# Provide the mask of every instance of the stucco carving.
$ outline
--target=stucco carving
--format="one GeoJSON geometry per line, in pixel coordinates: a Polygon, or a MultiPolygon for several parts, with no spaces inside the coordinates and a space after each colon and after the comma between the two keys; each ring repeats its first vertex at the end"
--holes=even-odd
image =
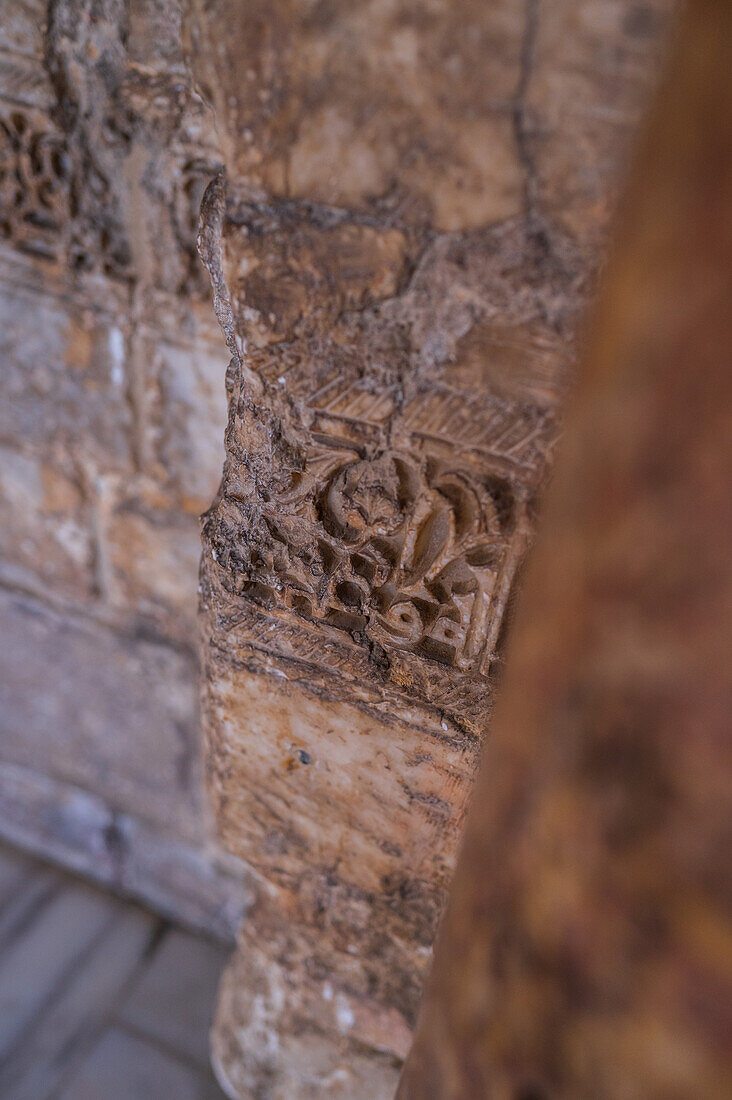
{"type": "MultiPolygon", "coordinates": [[[[528,516],[554,434],[564,371],[560,341],[546,321],[546,291],[530,273],[539,267],[536,244],[518,222],[467,236],[451,235],[438,238],[334,209],[287,203],[266,207],[226,198],[221,178],[208,190],[202,251],[218,288],[218,309],[233,348],[229,457],[219,498],[207,517],[203,532],[211,550],[206,573],[240,605],[248,601],[273,622],[286,621],[316,654],[325,627],[330,647],[370,690],[383,687],[438,709],[460,729],[478,730],[488,702],[487,674],[496,658],[502,614],[529,532],[528,516]],[[517,379],[506,361],[522,352],[536,361],[517,379]],[[500,312],[502,333],[489,323],[500,312]]],[[[551,293],[571,295],[570,281],[558,273],[551,293]]]]}

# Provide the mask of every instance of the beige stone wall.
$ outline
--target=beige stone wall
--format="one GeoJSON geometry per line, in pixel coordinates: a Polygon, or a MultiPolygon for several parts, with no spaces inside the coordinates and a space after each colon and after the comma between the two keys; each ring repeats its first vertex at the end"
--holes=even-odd
{"type": "Polygon", "coordinates": [[[214,495],[223,463],[226,352],[210,305],[207,277],[194,251],[200,193],[219,163],[210,117],[192,91],[182,62],[177,4],[150,0],[92,5],[82,0],[12,0],[0,18],[0,624],[0,833],[137,893],[188,920],[225,932],[234,924],[244,902],[240,875],[229,875],[209,842],[202,792],[195,619],[200,515],[214,495]]]}

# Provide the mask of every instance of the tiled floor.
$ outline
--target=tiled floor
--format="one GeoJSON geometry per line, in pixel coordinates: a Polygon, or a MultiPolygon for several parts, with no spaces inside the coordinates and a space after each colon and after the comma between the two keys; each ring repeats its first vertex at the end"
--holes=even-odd
{"type": "Polygon", "coordinates": [[[0,846],[0,1097],[4,1100],[223,1100],[208,1064],[208,1032],[218,978],[227,956],[225,948],[176,928],[144,910],[12,850],[0,846]]]}

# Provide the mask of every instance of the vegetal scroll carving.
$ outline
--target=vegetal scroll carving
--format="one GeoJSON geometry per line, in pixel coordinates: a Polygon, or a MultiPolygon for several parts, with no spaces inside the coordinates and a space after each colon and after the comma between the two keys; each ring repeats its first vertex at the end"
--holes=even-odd
{"type": "Polygon", "coordinates": [[[511,486],[497,478],[479,477],[472,471],[429,457],[419,459],[396,451],[383,451],[371,459],[332,451],[309,471],[294,473],[290,489],[278,497],[277,507],[264,508],[262,519],[269,538],[250,548],[243,534],[233,548],[228,539],[214,542],[217,558],[237,590],[264,605],[290,609],[307,620],[318,620],[349,633],[355,641],[410,652],[468,671],[478,670],[484,651],[489,603],[515,521],[511,486]]]}

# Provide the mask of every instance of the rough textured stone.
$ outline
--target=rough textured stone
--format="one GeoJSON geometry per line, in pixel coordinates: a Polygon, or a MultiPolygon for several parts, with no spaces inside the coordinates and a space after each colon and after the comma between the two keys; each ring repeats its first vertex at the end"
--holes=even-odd
{"type": "Polygon", "coordinates": [[[105,317],[88,302],[69,303],[59,295],[11,284],[7,280],[0,303],[0,352],[3,358],[0,411],[0,432],[5,443],[19,443],[45,455],[54,454],[79,467],[85,460],[91,472],[105,470],[130,471],[132,423],[126,392],[126,336],[119,319],[110,310],[105,317]]]}
{"type": "MultiPolygon", "coordinates": [[[[168,913],[185,904],[187,886],[177,889],[159,851],[197,851],[181,877],[202,895],[214,874],[215,854],[205,847],[204,809],[174,764],[185,744],[191,775],[201,773],[195,689],[196,593],[198,582],[198,515],[214,497],[223,459],[226,351],[209,300],[208,279],[194,248],[200,197],[219,160],[209,114],[191,88],[181,53],[179,8],[175,0],[16,0],[3,4],[0,37],[0,586],[33,596],[40,621],[55,624],[42,645],[30,645],[24,630],[10,644],[4,671],[20,678],[4,686],[15,702],[0,717],[0,759],[32,765],[37,784],[82,783],[106,804],[141,815],[157,812],[155,827],[139,818],[136,862],[147,891],[168,913]],[[76,640],[57,668],[51,658],[52,643],[67,634],[76,640]]],[[[23,832],[35,846],[102,876],[105,854],[85,847],[81,832],[54,845],[48,816],[23,832]]],[[[0,806],[0,831],[13,836],[20,807],[0,806]]]]}
{"type": "Polygon", "coordinates": [[[97,625],[54,612],[20,596],[2,594],[3,636],[12,642],[2,648],[0,686],[3,723],[3,755],[6,760],[36,768],[99,793],[120,808],[189,837],[201,834],[200,768],[194,719],[195,659],[144,637],[126,636],[97,625]],[[38,665],[45,669],[44,683],[38,683],[38,665]]]}
{"type": "Polygon", "coordinates": [[[7,447],[0,447],[0,575],[4,583],[28,589],[48,586],[67,597],[82,601],[91,596],[95,588],[93,517],[76,480],[65,471],[52,463],[7,447]]]}
{"type": "Polygon", "coordinates": [[[177,508],[196,518],[209,506],[218,488],[224,456],[223,427],[226,422],[226,397],[224,381],[228,359],[216,332],[216,343],[210,342],[202,325],[196,325],[194,340],[172,340],[172,331],[167,339],[161,339],[159,332],[151,331],[145,342],[145,361],[149,363],[147,405],[154,473],[177,508]]]}
{"type": "MultiPolygon", "coordinates": [[[[279,1096],[388,1094],[405,1050],[503,646],[506,613],[557,428],[572,354],[571,332],[592,273],[630,133],[653,73],[665,0],[563,0],[324,2],[186,0],[183,33],[198,86],[216,114],[216,131],[185,70],[178,5],[169,0],[24,0],[0,29],[0,277],[23,306],[9,316],[1,442],[10,457],[3,490],[11,544],[3,584],[34,592],[39,618],[85,639],[109,705],[94,711],[95,678],[83,675],[60,693],[71,745],[86,692],[98,721],[83,736],[95,754],[73,776],[144,814],[150,779],[143,774],[159,706],[165,731],[153,771],[171,825],[200,836],[199,810],[178,791],[169,718],[186,695],[186,742],[195,754],[193,691],[180,691],[193,595],[192,524],[218,479],[221,403],[206,280],[193,246],[200,196],[223,158],[229,173],[207,192],[202,242],[230,352],[228,452],[220,494],[206,521],[203,587],[212,790],[226,842],[264,876],[260,903],[242,936],[259,977],[247,980],[244,952],[235,961],[221,1002],[217,1061],[231,1088],[279,1096]],[[29,490],[33,507],[20,519],[20,497],[29,490]]],[[[43,691],[36,692],[34,767],[43,768],[57,732],[41,722],[43,691]]],[[[32,650],[20,672],[45,689],[48,661],[32,650]]],[[[29,760],[9,725],[13,759],[29,760]]]]}
{"type": "Polygon", "coordinates": [[[506,610],[530,535],[537,494],[544,482],[567,385],[576,317],[592,276],[627,140],[653,74],[658,35],[639,41],[628,3],[438,3],[297,4],[189,0],[184,33],[197,86],[215,112],[226,168],[204,197],[200,241],[230,352],[227,454],[220,491],[205,520],[202,580],[208,770],[221,833],[230,848],[263,873],[262,897],[243,928],[239,954],[224,985],[214,1043],[218,1066],[233,1096],[388,1096],[404,1056],[502,653],[506,610]],[[565,109],[583,146],[562,158],[565,109]],[[587,120],[572,101],[580,84],[587,120]]]}
{"type": "Polygon", "coordinates": [[[196,591],[200,541],[198,518],[172,505],[168,495],[157,485],[146,479],[138,479],[132,489],[123,482],[106,482],[99,503],[101,537],[105,545],[109,602],[120,616],[127,615],[132,623],[144,619],[165,635],[192,649],[196,637],[195,608],[191,593],[196,591]]]}
{"type": "Polygon", "coordinates": [[[0,761],[0,827],[7,842],[37,854],[45,860],[60,863],[111,888],[140,900],[143,904],[182,925],[213,935],[231,944],[253,894],[252,885],[242,864],[211,845],[202,846],[198,837],[189,842],[144,821],[80,787],[51,778],[35,769],[0,761]]]}

